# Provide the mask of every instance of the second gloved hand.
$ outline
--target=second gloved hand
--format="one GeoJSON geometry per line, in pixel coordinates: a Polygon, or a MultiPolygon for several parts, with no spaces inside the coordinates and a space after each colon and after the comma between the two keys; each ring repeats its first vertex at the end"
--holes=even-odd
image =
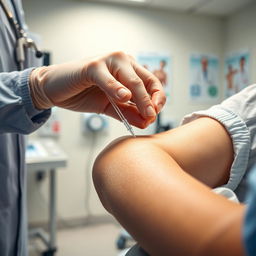
{"type": "Polygon", "coordinates": [[[108,99],[106,94],[113,98],[129,122],[137,127],[144,128],[155,120],[156,114],[160,112],[166,100],[161,83],[153,74],[135,62],[133,58],[121,52],[116,52],[98,58],[38,68],[31,73],[30,82],[31,93],[34,104],[39,109],[45,109],[55,106],[81,112],[88,112],[103,113],[113,117],[119,119],[108,99]],[[134,104],[129,104],[130,99],[134,104]]]}

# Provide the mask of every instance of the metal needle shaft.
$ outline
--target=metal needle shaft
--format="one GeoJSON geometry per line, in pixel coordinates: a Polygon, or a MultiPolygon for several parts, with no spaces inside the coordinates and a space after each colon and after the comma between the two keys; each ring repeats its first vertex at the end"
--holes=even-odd
{"type": "Polygon", "coordinates": [[[107,95],[108,98],[113,107],[123,123],[129,132],[130,132],[133,137],[137,137],[136,136],[134,132],[132,127],[126,119],[121,111],[117,105],[111,97],[107,95]]]}

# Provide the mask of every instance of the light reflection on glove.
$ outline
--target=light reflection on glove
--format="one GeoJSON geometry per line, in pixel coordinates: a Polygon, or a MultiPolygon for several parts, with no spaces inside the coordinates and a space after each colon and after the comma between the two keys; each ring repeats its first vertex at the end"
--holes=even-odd
{"type": "Polygon", "coordinates": [[[102,113],[113,117],[119,119],[116,113],[105,94],[113,98],[126,118],[131,124],[141,128],[145,128],[156,119],[156,113],[160,112],[165,103],[166,99],[161,83],[153,74],[141,66],[130,56],[122,52],[115,52],[102,57],[86,60],[38,68],[31,73],[30,81],[31,95],[35,106],[39,109],[45,109],[56,106],[79,112],[89,112],[102,113]],[[131,101],[136,104],[128,104],[131,101]]]}

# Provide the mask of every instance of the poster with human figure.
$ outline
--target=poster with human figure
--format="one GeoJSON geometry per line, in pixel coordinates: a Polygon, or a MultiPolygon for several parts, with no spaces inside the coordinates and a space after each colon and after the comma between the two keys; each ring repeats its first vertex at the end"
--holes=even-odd
{"type": "Polygon", "coordinates": [[[137,60],[140,64],[151,72],[159,79],[161,83],[164,88],[167,98],[168,103],[170,101],[171,89],[172,66],[172,61],[170,55],[165,53],[160,53],[149,52],[145,53],[139,53],[137,56],[137,60]]]}
{"type": "Polygon", "coordinates": [[[226,57],[225,64],[225,97],[229,97],[235,94],[243,89],[250,84],[250,76],[249,72],[250,66],[250,55],[249,51],[239,51],[241,52],[237,52],[230,54],[226,57]]]}
{"type": "Polygon", "coordinates": [[[217,100],[219,96],[219,61],[218,57],[211,55],[207,54],[192,54],[190,58],[190,81],[189,90],[190,100],[194,102],[204,102],[206,103],[217,100]]]}

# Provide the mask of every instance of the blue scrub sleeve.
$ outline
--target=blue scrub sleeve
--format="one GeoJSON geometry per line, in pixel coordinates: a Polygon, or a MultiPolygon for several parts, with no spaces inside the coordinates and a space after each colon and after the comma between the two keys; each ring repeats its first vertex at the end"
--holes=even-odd
{"type": "Polygon", "coordinates": [[[50,116],[51,110],[37,110],[34,106],[30,95],[29,84],[29,76],[33,69],[33,68],[22,71],[18,71],[5,73],[0,73],[0,133],[13,133],[28,134],[34,131],[40,127],[50,116]]]}
{"type": "Polygon", "coordinates": [[[246,256],[255,256],[256,254],[256,167],[254,167],[254,170],[250,173],[249,178],[249,184],[250,188],[248,196],[248,203],[245,220],[244,224],[243,235],[246,252],[246,256]]]}

